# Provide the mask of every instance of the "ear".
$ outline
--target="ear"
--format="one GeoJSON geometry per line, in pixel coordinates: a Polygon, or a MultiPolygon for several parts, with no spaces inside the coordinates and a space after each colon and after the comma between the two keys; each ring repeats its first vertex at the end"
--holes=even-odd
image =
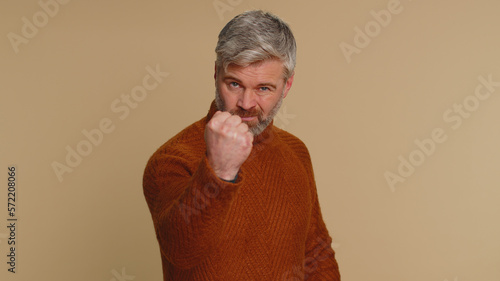
{"type": "Polygon", "coordinates": [[[283,95],[283,97],[284,99],[287,95],[292,86],[294,78],[294,74],[296,73],[292,73],[292,74],[285,83],[285,87],[283,95]]]}

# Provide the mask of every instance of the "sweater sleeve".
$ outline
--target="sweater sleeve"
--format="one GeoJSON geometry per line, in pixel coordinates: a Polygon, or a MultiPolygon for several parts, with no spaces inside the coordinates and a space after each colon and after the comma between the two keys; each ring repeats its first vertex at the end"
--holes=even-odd
{"type": "Polygon", "coordinates": [[[313,210],[311,221],[311,227],[307,238],[306,247],[306,253],[305,266],[304,270],[307,276],[309,281],[316,280],[340,281],[340,274],[334,251],[331,247],[332,240],[323,221],[319,207],[317,196],[314,201],[313,210]]]}
{"type": "Polygon", "coordinates": [[[323,220],[319,204],[318,197],[311,161],[308,153],[307,152],[306,168],[310,181],[310,185],[312,189],[312,208],[310,226],[307,237],[306,244],[306,249],[304,266],[304,271],[306,276],[305,280],[312,281],[326,280],[331,281],[340,281],[340,274],[338,265],[335,257],[335,253],[331,246],[332,241],[325,224],[323,220]]]}
{"type": "Polygon", "coordinates": [[[162,255],[173,265],[182,269],[189,269],[200,263],[217,246],[230,206],[237,191],[244,177],[239,176],[235,183],[223,181],[217,177],[209,165],[205,155],[196,167],[184,157],[162,153],[156,153],[149,161],[146,167],[143,180],[144,193],[151,212],[156,233],[162,255]]]}

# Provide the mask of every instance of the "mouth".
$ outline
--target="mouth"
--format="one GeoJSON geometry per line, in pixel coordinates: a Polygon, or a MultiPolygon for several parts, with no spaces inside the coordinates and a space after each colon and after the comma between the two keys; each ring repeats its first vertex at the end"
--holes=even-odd
{"type": "Polygon", "coordinates": [[[249,122],[253,121],[258,117],[256,116],[251,116],[241,117],[240,115],[241,120],[244,122],[249,122]]]}

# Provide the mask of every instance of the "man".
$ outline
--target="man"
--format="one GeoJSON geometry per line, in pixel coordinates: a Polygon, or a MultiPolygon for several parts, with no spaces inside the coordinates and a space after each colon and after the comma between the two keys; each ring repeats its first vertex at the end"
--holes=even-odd
{"type": "Polygon", "coordinates": [[[272,120],[290,89],[294,78],[296,45],[293,35],[287,24],[272,14],[259,11],[250,11],[235,17],[221,31],[216,49],[215,77],[216,97],[205,117],[186,128],[158,149],[149,160],[144,175],[144,192],[153,220],[162,258],[164,280],[259,280],[340,280],[335,254],[331,247],[331,239],[321,216],[310,157],[307,148],[298,138],[274,126],[272,120]]]}

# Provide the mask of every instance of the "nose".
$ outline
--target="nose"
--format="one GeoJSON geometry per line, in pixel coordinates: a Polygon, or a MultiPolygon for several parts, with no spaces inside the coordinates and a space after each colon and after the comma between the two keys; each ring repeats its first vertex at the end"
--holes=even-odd
{"type": "Polygon", "coordinates": [[[249,110],[253,109],[256,105],[256,96],[254,92],[250,89],[247,88],[240,96],[238,100],[237,106],[245,110],[249,110]]]}

